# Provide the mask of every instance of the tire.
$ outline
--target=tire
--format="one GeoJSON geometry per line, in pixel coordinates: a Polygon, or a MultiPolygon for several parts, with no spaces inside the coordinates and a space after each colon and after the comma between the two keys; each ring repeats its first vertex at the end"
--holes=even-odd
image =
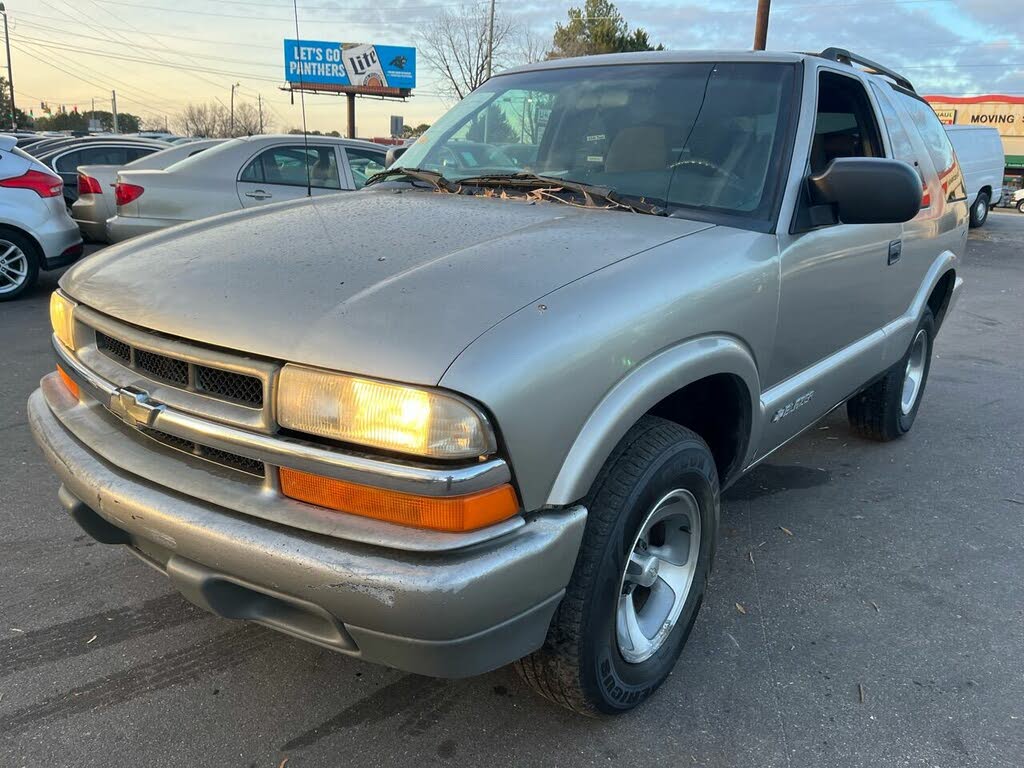
{"type": "Polygon", "coordinates": [[[847,414],[852,429],[863,437],[882,442],[891,441],[909,432],[914,422],[922,401],[930,368],[931,354],[935,336],[935,322],[930,309],[926,309],[915,331],[910,347],[905,355],[877,381],[866,389],[847,401],[847,414]],[[904,400],[912,367],[918,370],[917,382],[910,401],[904,400]],[[923,350],[918,346],[923,339],[923,350]]]}
{"type": "Polygon", "coordinates": [[[588,511],[586,530],[566,594],[554,616],[543,648],[516,663],[518,671],[538,693],[555,703],[584,715],[617,714],[630,710],[650,696],[673,670],[702,604],[716,544],[719,518],[719,483],[715,463],[707,444],[696,434],[672,422],[646,415],[625,435],[597,477],[585,501],[588,511]],[[647,627],[669,627],[638,643],[624,643],[619,640],[624,606],[631,606],[638,619],[647,614],[647,627]],[[635,576],[625,575],[627,563],[637,573],[631,554],[660,562],[649,588],[630,581],[652,576],[646,567],[635,576]],[[661,608],[670,594],[672,606],[661,621],[661,608]],[[675,553],[670,563],[650,553],[675,553]],[[670,578],[683,586],[664,592],[670,578]],[[662,521],[644,528],[661,514],[662,521]],[[685,557],[679,544],[686,539],[685,557]]]}
{"type": "Polygon", "coordinates": [[[983,226],[987,220],[989,212],[990,198],[989,193],[981,192],[970,209],[969,224],[970,228],[977,228],[983,226]]]}
{"type": "Polygon", "coordinates": [[[1017,211],[1024,214],[1024,199],[1023,199],[1016,204],[1017,211]]]}
{"type": "Polygon", "coordinates": [[[16,231],[0,228],[0,302],[10,301],[18,298],[37,283],[39,269],[39,255],[35,243],[26,236],[16,231]]]}

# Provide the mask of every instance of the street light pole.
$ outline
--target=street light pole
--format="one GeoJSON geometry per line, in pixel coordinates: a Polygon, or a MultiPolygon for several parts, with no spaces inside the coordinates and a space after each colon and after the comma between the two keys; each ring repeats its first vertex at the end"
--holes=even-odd
{"type": "Polygon", "coordinates": [[[765,50],[770,12],[770,4],[771,0],[758,0],[754,42],[753,50],[765,50]]]}
{"type": "Polygon", "coordinates": [[[486,67],[486,78],[489,80],[492,74],[492,66],[494,38],[494,27],[495,5],[495,0],[490,0],[488,35],[488,43],[486,67]]]}
{"type": "Polygon", "coordinates": [[[234,137],[234,97],[235,89],[240,86],[240,83],[231,84],[230,111],[230,127],[229,129],[230,137],[234,137]]]}
{"type": "Polygon", "coordinates": [[[9,94],[10,98],[10,111],[11,129],[17,129],[14,91],[12,68],[10,45],[8,27],[8,20],[6,10],[4,3],[0,2],[0,13],[3,17],[7,61],[9,94]]]}

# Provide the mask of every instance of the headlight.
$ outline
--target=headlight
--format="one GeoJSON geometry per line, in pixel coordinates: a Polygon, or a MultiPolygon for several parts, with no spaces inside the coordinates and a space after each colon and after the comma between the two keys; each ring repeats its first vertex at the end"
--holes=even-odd
{"type": "Polygon", "coordinates": [[[447,459],[475,457],[493,452],[495,446],[493,436],[484,416],[461,399],[437,392],[313,369],[295,365],[285,365],[280,374],[277,400],[278,422],[287,428],[336,440],[432,458],[447,459]]]}
{"type": "Polygon", "coordinates": [[[74,331],[74,309],[76,304],[58,291],[51,294],[50,307],[50,316],[53,332],[62,343],[71,350],[75,350],[74,331]]]}

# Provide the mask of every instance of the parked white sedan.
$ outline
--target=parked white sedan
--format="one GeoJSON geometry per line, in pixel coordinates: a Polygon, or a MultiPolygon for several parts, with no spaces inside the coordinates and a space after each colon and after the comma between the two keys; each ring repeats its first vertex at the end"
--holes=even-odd
{"type": "Polygon", "coordinates": [[[243,208],[304,197],[308,187],[314,196],[361,188],[369,176],[384,169],[386,147],[369,142],[318,136],[304,139],[297,135],[250,136],[231,140],[161,170],[124,170],[118,174],[115,195],[117,214],[106,221],[106,233],[110,242],[116,242],[173,225],[243,208]]]}
{"type": "Polygon", "coordinates": [[[106,240],[106,220],[115,213],[114,190],[118,173],[122,170],[145,170],[164,169],[182,160],[204,151],[223,142],[223,139],[204,139],[175,145],[124,165],[81,165],[77,167],[78,177],[78,198],[71,207],[72,217],[79,226],[83,236],[91,240],[102,241],[106,240]]]}

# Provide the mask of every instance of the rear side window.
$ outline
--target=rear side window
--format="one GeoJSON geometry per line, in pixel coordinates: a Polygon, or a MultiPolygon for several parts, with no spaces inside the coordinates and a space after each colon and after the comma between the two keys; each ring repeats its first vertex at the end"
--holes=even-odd
{"type": "Polygon", "coordinates": [[[905,129],[892,102],[882,89],[876,83],[871,83],[871,87],[875,94],[890,141],[894,157],[917,167],[918,160],[909,135],[905,129]]]}
{"type": "Polygon", "coordinates": [[[931,159],[947,201],[952,201],[966,198],[966,191],[962,175],[951,144],[941,123],[933,110],[926,102],[905,93],[897,92],[897,98],[909,115],[925,146],[931,159]]]}
{"type": "Polygon", "coordinates": [[[838,158],[857,157],[883,157],[884,153],[874,113],[862,84],[857,79],[830,72],[822,72],[820,78],[815,130],[811,153],[811,170],[815,173],[823,171],[831,161],[838,158]]]}
{"type": "Polygon", "coordinates": [[[58,158],[54,164],[55,169],[59,172],[65,172],[70,173],[75,171],[78,165],[87,164],[92,164],[93,161],[85,162],[81,161],[82,153],[75,151],[58,158]]]}

